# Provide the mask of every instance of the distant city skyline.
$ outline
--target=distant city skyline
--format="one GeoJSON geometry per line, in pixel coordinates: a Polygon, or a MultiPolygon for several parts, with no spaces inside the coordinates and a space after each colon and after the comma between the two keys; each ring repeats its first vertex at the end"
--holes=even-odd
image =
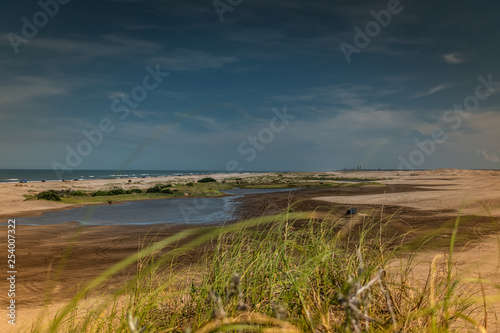
{"type": "Polygon", "coordinates": [[[498,62],[500,47],[496,41],[500,3],[493,1],[325,1],[227,1],[93,0],[82,2],[65,0],[17,1],[2,2],[0,57],[0,169],[53,169],[62,173],[75,169],[114,169],[257,171],[331,171],[360,166],[366,169],[417,169],[446,168],[497,169],[500,165],[500,69],[498,62]]]}

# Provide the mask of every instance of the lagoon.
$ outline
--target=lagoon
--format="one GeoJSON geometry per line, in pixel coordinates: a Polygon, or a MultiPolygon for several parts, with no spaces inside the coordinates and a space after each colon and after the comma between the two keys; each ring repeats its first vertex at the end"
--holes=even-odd
{"type": "Polygon", "coordinates": [[[16,218],[16,224],[21,225],[46,225],[70,222],[77,222],[83,225],[148,225],[161,223],[198,225],[202,224],[219,225],[237,218],[237,207],[239,203],[238,199],[245,195],[278,192],[291,192],[298,188],[276,189],[244,189],[236,188],[222,192],[228,196],[215,198],[176,198],[133,201],[110,205],[93,205],[66,210],[46,213],[40,216],[23,218],[16,218]]]}

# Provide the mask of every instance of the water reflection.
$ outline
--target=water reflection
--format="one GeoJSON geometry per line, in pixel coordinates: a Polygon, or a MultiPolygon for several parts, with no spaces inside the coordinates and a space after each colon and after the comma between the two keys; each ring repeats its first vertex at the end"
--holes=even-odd
{"type": "Polygon", "coordinates": [[[87,225],[142,225],[162,223],[181,224],[220,224],[237,218],[236,214],[238,203],[237,199],[245,195],[279,192],[290,192],[297,188],[281,189],[242,189],[236,188],[224,192],[230,196],[219,198],[180,198],[134,201],[113,205],[96,205],[76,208],[63,211],[45,213],[41,216],[25,218],[16,218],[16,224],[21,225],[43,225],[56,224],[74,221],[87,225]]]}

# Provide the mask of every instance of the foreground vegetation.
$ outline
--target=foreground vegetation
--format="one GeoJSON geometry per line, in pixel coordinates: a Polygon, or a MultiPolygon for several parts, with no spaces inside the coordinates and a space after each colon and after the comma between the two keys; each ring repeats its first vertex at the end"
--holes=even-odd
{"type": "Polygon", "coordinates": [[[351,218],[342,219],[333,213],[318,219],[316,213],[291,213],[287,210],[282,214],[254,219],[223,227],[190,229],[163,240],[144,245],[144,249],[114,266],[93,280],[63,309],[45,327],[42,322],[31,331],[40,332],[221,332],[229,331],[250,332],[362,332],[407,332],[484,331],[485,300],[473,293],[453,272],[454,246],[460,220],[456,220],[450,241],[447,261],[441,266],[436,258],[430,266],[427,280],[420,285],[410,278],[414,265],[412,254],[397,252],[402,249],[396,245],[400,240],[387,241],[384,235],[391,218],[373,217],[355,224],[351,218]],[[100,289],[112,275],[137,262],[138,269],[136,277],[116,289],[108,298],[90,308],[82,307],[82,301],[100,289]],[[161,249],[176,243],[175,249],[166,252],[161,249]],[[395,260],[397,254],[407,260],[395,260]]]}

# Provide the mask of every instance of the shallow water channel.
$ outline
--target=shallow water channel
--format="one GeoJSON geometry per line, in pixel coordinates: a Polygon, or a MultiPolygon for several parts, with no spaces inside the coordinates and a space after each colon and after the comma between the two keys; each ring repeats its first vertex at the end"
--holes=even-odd
{"type": "Polygon", "coordinates": [[[93,205],[66,210],[46,213],[38,217],[16,218],[16,225],[46,225],[70,222],[78,222],[85,225],[142,225],[162,223],[181,224],[221,224],[237,218],[236,212],[239,203],[236,199],[246,195],[253,194],[294,191],[298,188],[280,189],[234,189],[224,191],[228,196],[216,198],[176,198],[133,201],[110,205],[93,205]]]}

